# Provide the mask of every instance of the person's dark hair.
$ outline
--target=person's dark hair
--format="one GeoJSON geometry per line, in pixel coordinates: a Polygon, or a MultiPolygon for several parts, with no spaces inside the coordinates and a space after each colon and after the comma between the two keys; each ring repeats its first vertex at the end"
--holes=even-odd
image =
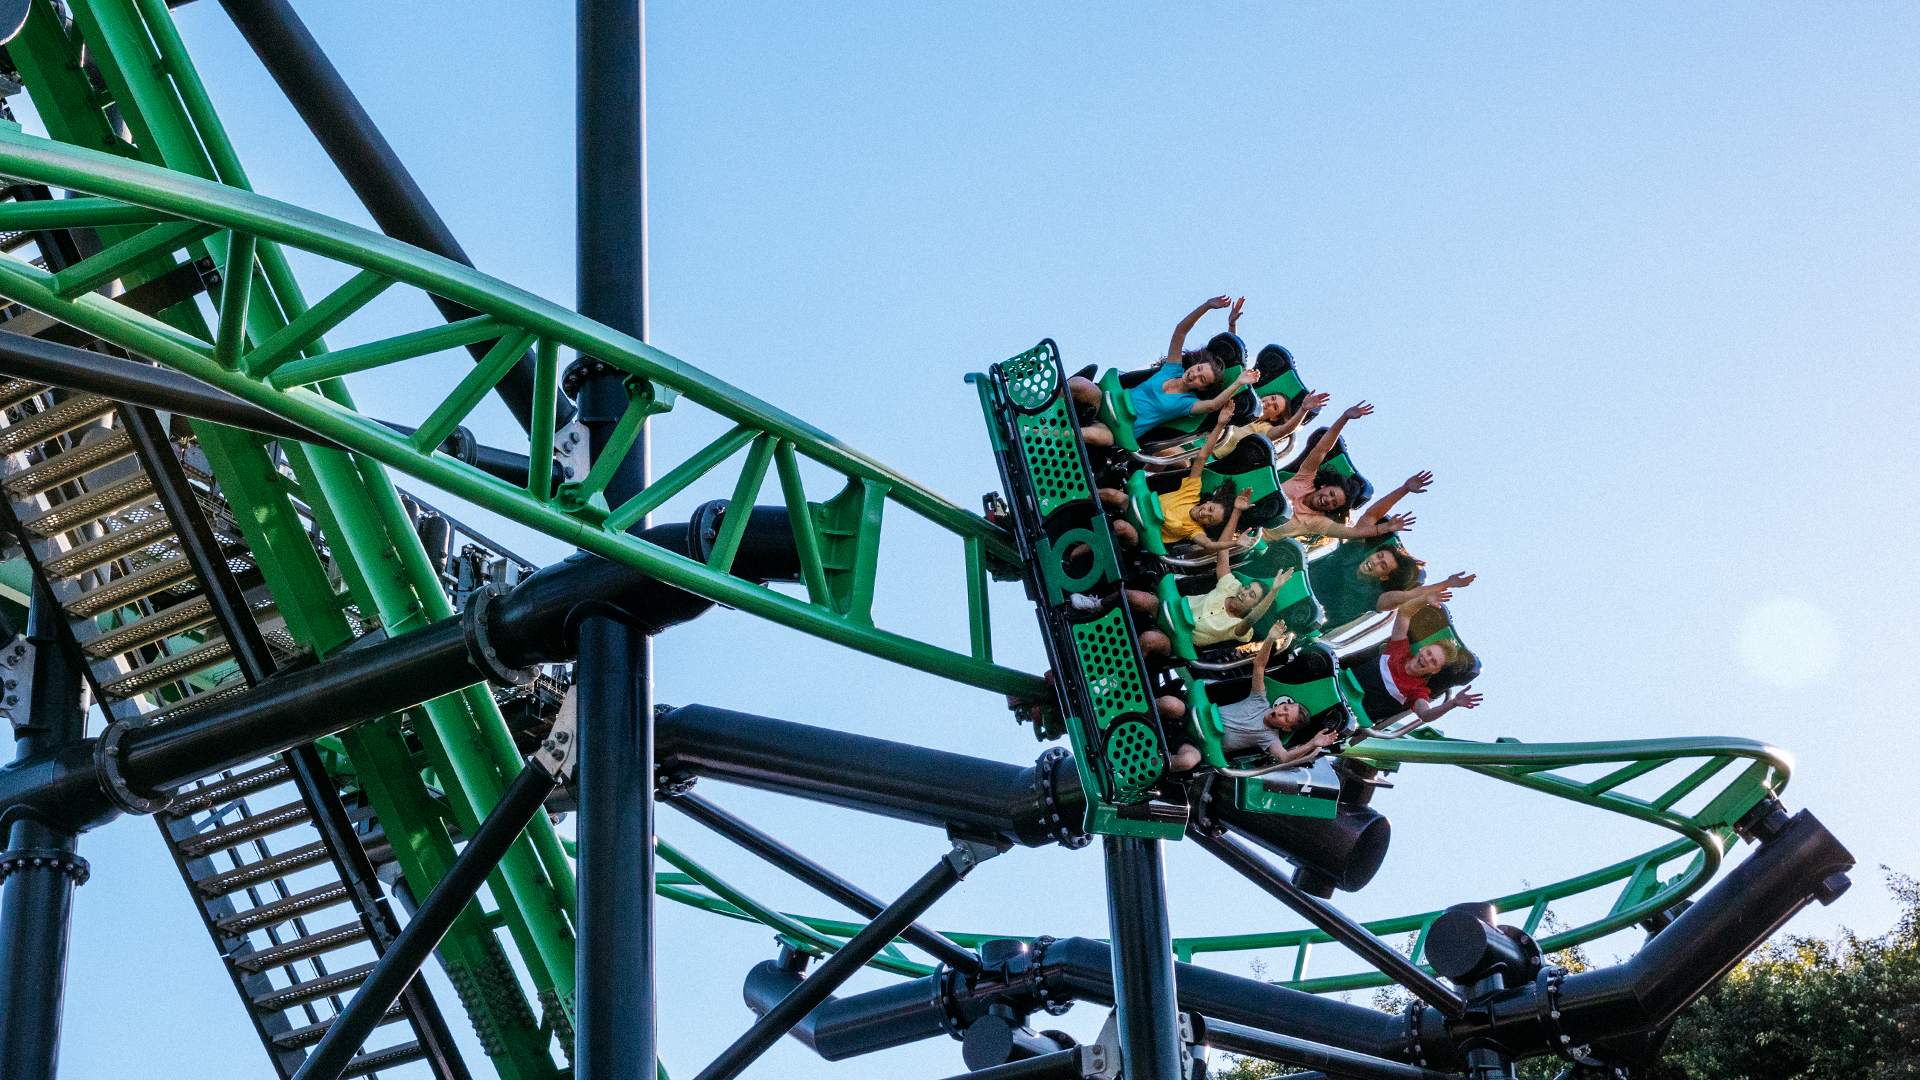
{"type": "Polygon", "coordinates": [[[1325,516],[1343,524],[1347,522],[1352,512],[1364,505],[1368,500],[1366,481],[1357,474],[1342,474],[1331,468],[1322,467],[1314,476],[1315,488],[1329,486],[1341,488],[1346,500],[1342,506],[1325,516]]]}
{"type": "Polygon", "coordinates": [[[1218,357],[1206,349],[1184,351],[1181,358],[1183,370],[1205,369],[1211,373],[1206,385],[1210,393],[1216,393],[1223,383],[1224,377],[1224,367],[1218,357]]]}
{"type": "Polygon", "coordinates": [[[1425,564],[1416,559],[1396,544],[1388,544],[1379,549],[1388,553],[1395,559],[1395,565],[1381,581],[1386,591],[1403,591],[1413,588],[1416,583],[1420,569],[1425,564]]]}
{"type": "MultiPolygon", "coordinates": [[[[1237,485],[1232,479],[1224,482],[1203,496],[1195,506],[1207,503],[1216,503],[1220,505],[1224,515],[1230,516],[1238,493],[1237,485]]],[[[1226,520],[1223,516],[1222,524],[1204,529],[1210,539],[1219,540],[1226,520]]]]}

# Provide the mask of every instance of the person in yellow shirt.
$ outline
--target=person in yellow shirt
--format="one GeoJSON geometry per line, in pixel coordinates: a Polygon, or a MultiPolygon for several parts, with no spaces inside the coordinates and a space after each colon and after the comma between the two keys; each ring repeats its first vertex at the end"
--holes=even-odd
{"type": "Polygon", "coordinates": [[[1206,442],[1175,489],[1159,494],[1162,515],[1161,538],[1164,544],[1190,542],[1206,551],[1225,551],[1234,547],[1240,513],[1251,505],[1250,493],[1235,498],[1236,486],[1230,480],[1211,493],[1202,494],[1202,475],[1206,465],[1228,426],[1228,413],[1223,410],[1210,431],[1206,442]],[[1221,539],[1216,540],[1209,534],[1217,528],[1221,539]]]}

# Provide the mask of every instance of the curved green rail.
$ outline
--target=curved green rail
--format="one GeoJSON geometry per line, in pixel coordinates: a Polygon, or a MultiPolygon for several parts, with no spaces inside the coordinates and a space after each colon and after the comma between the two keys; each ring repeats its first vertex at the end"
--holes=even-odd
{"type": "MultiPolygon", "coordinates": [[[[99,197],[35,205],[0,206],[0,229],[117,226],[137,232],[58,274],[13,258],[0,260],[0,296],[217,386],[391,467],[544,533],[711,599],[887,660],[1001,693],[1039,699],[1048,693],[1040,678],[994,664],[985,632],[985,589],[970,588],[972,653],[957,653],[873,626],[871,611],[882,512],[888,499],[912,510],[962,539],[969,581],[984,581],[988,563],[1018,559],[1003,531],[827,434],[650,346],[485,274],[370,231],[248,192],[151,165],[10,131],[0,131],[0,174],[99,197]],[[735,423],[735,428],[617,508],[604,501],[611,469],[594,468],[585,479],[549,492],[550,477],[535,468],[528,488],[517,488],[433,449],[474,409],[530,345],[537,349],[540,400],[551,402],[561,347],[629,373],[630,405],[602,462],[617,462],[644,419],[683,398],[735,423]],[[207,339],[138,313],[92,290],[220,233],[231,251],[249,253],[270,245],[306,251],[354,270],[349,281],[271,334],[262,334],[249,288],[225,289],[219,325],[207,339]],[[809,600],[800,601],[729,574],[739,532],[725,527],[706,565],[630,536],[623,530],[743,449],[748,449],[732,504],[752,506],[773,463],[793,518],[809,600]],[[314,384],[490,339],[498,343],[409,436],[398,435],[314,384]],[[408,286],[466,305],[482,314],[343,349],[325,352],[321,336],[395,284],[408,286]],[[847,478],[847,488],[818,511],[808,510],[795,455],[803,455],[847,478]]],[[[554,414],[541,406],[526,451],[535,462],[551,457],[554,414]]],[[[727,517],[744,529],[745,513],[727,517]]]]}

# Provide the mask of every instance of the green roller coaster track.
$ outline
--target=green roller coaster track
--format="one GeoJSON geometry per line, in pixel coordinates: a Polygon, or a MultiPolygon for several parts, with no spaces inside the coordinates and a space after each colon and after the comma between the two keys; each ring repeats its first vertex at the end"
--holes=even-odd
{"type": "MultiPolygon", "coordinates": [[[[86,196],[0,206],[0,231],[95,228],[105,249],[59,272],[0,257],[0,296],[220,388],[335,441],[349,452],[282,442],[294,479],[275,467],[267,438],[196,421],[195,430],[297,641],[322,656],[350,642],[349,607],[398,635],[451,615],[451,608],[387,473],[390,468],[550,536],[768,620],[908,667],[1022,699],[1050,697],[1041,678],[993,663],[987,616],[989,571],[1017,557],[1003,531],[810,425],[669,355],[488,275],[382,236],[254,193],[162,0],[69,0],[70,26],[49,0],[38,0],[10,51],[50,139],[0,124],[0,174],[86,196]],[[544,469],[519,489],[435,450],[529,347],[537,358],[536,414],[526,450],[536,464],[552,458],[559,350],[594,358],[629,374],[629,409],[604,462],[616,462],[647,416],[685,404],[713,412],[734,426],[621,506],[605,502],[606,469],[551,490],[544,469]],[[747,514],[729,514],[710,559],[698,563],[626,534],[627,527],[744,451],[730,506],[752,506],[773,467],[796,529],[805,601],[730,575],[747,514]],[[884,509],[891,500],[960,538],[969,599],[968,653],[955,652],[873,624],[872,607],[884,509]],[[357,412],[342,378],[485,340],[496,344],[441,400],[415,434],[402,436],[357,412]],[[381,294],[399,286],[468,305],[477,315],[331,351],[323,337],[381,294]],[[129,289],[173,269],[180,259],[211,258],[222,273],[212,326],[193,300],[148,317],[95,291],[117,280],[129,289]],[[287,248],[338,264],[347,282],[310,306],[292,275],[287,248]],[[801,483],[800,456],[845,477],[845,489],[813,503],[801,483]],[[292,504],[311,507],[345,581],[331,582],[292,504]]],[[[1582,744],[1476,743],[1425,732],[1408,740],[1363,742],[1349,753],[1384,767],[1448,764],[1674,831],[1675,841],[1585,875],[1496,899],[1500,911],[1523,911],[1532,934],[1553,902],[1618,886],[1609,913],[1543,940],[1549,951],[1596,939],[1674,906],[1714,877],[1740,814],[1787,782],[1791,761],[1777,749],[1742,739],[1680,739],[1582,744]],[[1615,766],[1590,782],[1562,770],[1615,766]]],[[[455,854],[444,812],[469,836],[521,764],[493,698],[479,685],[414,708],[409,727],[421,737],[447,809],[425,785],[395,716],[342,735],[345,764],[375,806],[409,881],[438,881],[455,854]]],[[[441,947],[451,969],[484,970],[505,928],[540,997],[540,1023],[486,995],[462,995],[502,1077],[554,1076],[551,1040],[566,1028],[573,990],[572,869],[561,841],[540,817],[494,875],[494,913],[473,905],[441,947]]],[[[803,951],[829,953],[859,925],[785,914],[754,900],[664,842],[660,894],[722,915],[764,923],[803,951]]],[[[1326,935],[1297,931],[1176,940],[1181,957],[1249,949],[1295,948],[1291,986],[1325,992],[1385,983],[1374,973],[1307,978],[1308,954],[1326,935]]],[[[1379,934],[1424,934],[1438,911],[1370,923],[1379,934]]],[[[907,976],[928,971],[893,947],[874,965],[907,976]]],[[[1004,935],[951,934],[962,945],[1004,935]]]]}

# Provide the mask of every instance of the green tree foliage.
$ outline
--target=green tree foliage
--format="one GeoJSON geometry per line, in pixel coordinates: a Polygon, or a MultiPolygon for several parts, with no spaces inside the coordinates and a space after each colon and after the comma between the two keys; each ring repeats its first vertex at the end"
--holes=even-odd
{"type": "Polygon", "coordinates": [[[1762,948],[1684,1011],[1673,1028],[1664,1059],[1648,1080],[1915,1080],[1920,1077],[1920,881],[1889,872],[1889,889],[1904,907],[1901,919],[1887,935],[1865,940],[1844,929],[1833,941],[1788,935],[1762,948]]]}
{"type": "MultiPolygon", "coordinates": [[[[1903,908],[1894,929],[1877,938],[1862,938],[1844,928],[1834,940],[1786,934],[1760,949],[1681,1013],[1670,1035],[1662,1062],[1646,1075],[1646,1080],[1920,1080],[1920,881],[1889,871],[1888,888],[1903,908]]],[[[1266,1080],[1300,1070],[1229,1056],[1217,1061],[1216,1080],[1266,1080]]],[[[1548,1080],[1559,1075],[1565,1063],[1549,1056],[1520,1063],[1520,1080],[1548,1080]]],[[[1395,987],[1376,993],[1374,1005],[1392,1011],[1404,1009],[1408,998],[1395,987]]],[[[1588,965],[1584,954],[1556,958],[1576,971],[1588,965]]]]}

